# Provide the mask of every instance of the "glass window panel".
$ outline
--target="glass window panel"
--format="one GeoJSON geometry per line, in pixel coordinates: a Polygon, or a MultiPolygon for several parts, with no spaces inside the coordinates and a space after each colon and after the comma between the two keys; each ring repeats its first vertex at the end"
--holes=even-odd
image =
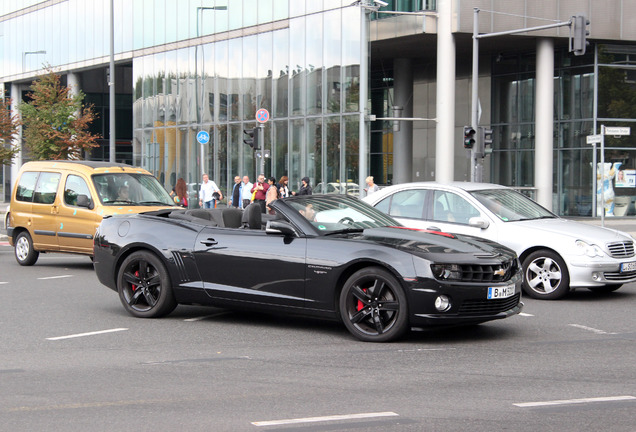
{"type": "Polygon", "coordinates": [[[323,36],[322,32],[323,26],[322,22],[323,14],[315,14],[307,17],[307,26],[312,30],[307,33],[306,51],[307,69],[307,81],[306,85],[307,93],[306,99],[307,103],[307,115],[322,113],[323,73],[323,36]]]}
{"type": "Polygon", "coordinates": [[[274,0],[258,0],[258,24],[267,23],[273,21],[273,6],[274,0]]]}
{"type": "Polygon", "coordinates": [[[170,51],[165,53],[165,77],[164,81],[165,95],[165,101],[166,110],[165,119],[166,125],[175,125],[177,120],[177,114],[178,108],[177,104],[178,98],[178,88],[177,65],[178,58],[177,55],[177,51],[170,51]]]}
{"type": "MultiPolygon", "coordinates": [[[[292,0],[294,1],[289,1],[289,16],[291,17],[295,17],[303,15],[305,15],[305,0],[292,0]]],[[[310,0],[308,1],[312,1],[314,0],[310,0]]]]}
{"type": "Polygon", "coordinates": [[[258,35],[258,46],[257,77],[257,94],[255,104],[255,109],[266,108],[272,115],[272,75],[273,53],[273,36],[272,31],[258,35]]]}
{"type": "MultiPolygon", "coordinates": [[[[254,63],[247,61],[243,63],[242,78],[241,82],[242,86],[241,92],[243,97],[243,101],[242,106],[243,108],[242,119],[251,119],[255,118],[257,102],[256,77],[257,70],[254,63]]],[[[254,36],[244,37],[243,39],[242,52],[243,58],[252,59],[258,59],[258,38],[255,34],[254,36]]]]}
{"type": "Polygon", "coordinates": [[[345,65],[344,72],[345,111],[350,112],[354,112],[359,111],[359,95],[360,54],[360,26],[359,11],[354,8],[343,9],[343,22],[348,24],[343,26],[343,39],[342,37],[343,49],[342,64],[345,65]]]}
{"type": "Polygon", "coordinates": [[[117,0],[115,3],[115,12],[116,20],[114,24],[115,32],[115,47],[116,52],[125,52],[133,49],[134,39],[133,32],[134,34],[134,2],[123,0],[117,0]]]}
{"type": "Polygon", "coordinates": [[[303,149],[306,149],[305,136],[304,130],[305,130],[303,119],[298,119],[291,122],[290,126],[291,130],[289,135],[291,140],[289,143],[289,148],[291,177],[296,179],[296,183],[289,182],[293,190],[299,190],[301,183],[300,178],[307,176],[309,176],[312,187],[315,185],[315,171],[305,159],[304,164],[302,160],[303,149]],[[298,173],[294,171],[298,169],[298,173]]]}
{"type": "Polygon", "coordinates": [[[238,38],[229,41],[229,48],[228,52],[229,56],[228,95],[228,114],[230,121],[239,121],[241,112],[240,109],[240,81],[242,74],[243,55],[242,50],[242,40],[238,38]]]}
{"type": "MultiPolygon", "coordinates": [[[[345,130],[344,163],[345,176],[342,182],[352,183],[357,185],[359,182],[359,116],[346,116],[344,119],[345,130]]],[[[360,188],[353,188],[347,187],[347,193],[354,192],[360,188]]]]}
{"type": "Polygon", "coordinates": [[[277,180],[283,175],[287,175],[290,179],[290,185],[294,184],[291,177],[289,159],[288,132],[287,121],[276,121],[274,124],[274,141],[275,145],[273,149],[273,155],[272,159],[273,165],[273,170],[277,175],[277,180]]]}
{"type": "Polygon", "coordinates": [[[306,26],[305,17],[292,19],[290,22],[290,55],[291,77],[291,110],[290,115],[303,115],[305,111],[304,95],[306,70],[305,67],[305,34],[306,26]]]}
{"type": "MultiPolygon", "coordinates": [[[[211,175],[219,187],[223,190],[227,187],[228,165],[228,147],[232,144],[228,142],[228,131],[227,126],[219,127],[219,140],[216,149],[215,170],[210,172],[214,175],[211,175]]],[[[240,130],[240,125],[231,125],[229,132],[230,132],[233,142],[236,143],[236,137],[241,136],[242,138],[242,130],[240,130]]]]}
{"type": "MultiPolygon", "coordinates": [[[[134,25],[133,26],[133,49],[139,49],[143,48],[144,26],[145,21],[144,8],[144,3],[139,1],[134,1],[136,2],[131,2],[133,6],[134,25]]],[[[71,22],[76,22],[76,20],[72,20],[71,22]]]]}
{"type": "Polygon", "coordinates": [[[258,6],[259,0],[243,0],[243,22],[242,27],[249,27],[258,24],[258,14],[259,4],[258,6]]]}
{"type": "Polygon", "coordinates": [[[203,71],[202,72],[204,82],[203,97],[203,115],[202,122],[214,122],[215,106],[216,101],[215,94],[215,48],[215,44],[208,44],[199,49],[202,54],[203,71]]]}
{"type": "Polygon", "coordinates": [[[340,177],[341,145],[340,138],[341,118],[337,116],[326,118],[326,147],[325,151],[326,155],[325,159],[324,177],[323,182],[339,182],[340,177]]]}
{"type": "MultiPolygon", "coordinates": [[[[289,17],[289,0],[273,0],[273,15],[272,20],[276,20],[285,19],[289,17]]],[[[299,1],[291,2],[292,3],[300,3],[299,1]]]]}
{"type": "Polygon", "coordinates": [[[273,36],[274,40],[273,43],[276,48],[273,54],[273,62],[274,94],[274,103],[272,115],[276,117],[288,117],[289,77],[289,31],[286,29],[274,32],[273,36]]]}
{"type": "MultiPolygon", "coordinates": [[[[174,18],[178,17],[177,6],[178,0],[165,0],[165,8],[164,21],[160,21],[163,23],[163,27],[162,32],[165,43],[169,43],[177,41],[177,34],[178,20],[174,18]]],[[[158,20],[157,24],[161,23],[158,20]]]]}
{"type": "Polygon", "coordinates": [[[224,41],[216,44],[215,49],[215,57],[216,61],[215,63],[217,86],[217,92],[219,100],[218,117],[218,122],[224,122],[228,120],[229,107],[228,92],[228,41],[224,41]]]}
{"type": "Polygon", "coordinates": [[[339,113],[341,104],[340,100],[341,94],[341,55],[342,51],[341,46],[341,10],[334,10],[324,14],[324,18],[323,22],[324,28],[324,65],[326,69],[326,96],[327,100],[325,110],[328,113],[339,113]]]}
{"type": "MultiPolygon", "coordinates": [[[[323,149],[323,134],[322,127],[323,123],[322,118],[307,118],[307,171],[314,179],[314,193],[325,193],[325,185],[323,181],[323,173],[325,165],[326,155],[323,149]]],[[[299,183],[302,176],[301,176],[295,178],[299,183]]]]}
{"type": "Polygon", "coordinates": [[[229,26],[228,30],[238,29],[243,27],[243,1],[239,0],[232,1],[228,1],[229,26]]]}
{"type": "Polygon", "coordinates": [[[176,13],[172,18],[176,21],[177,29],[177,40],[184,40],[194,36],[196,32],[196,8],[194,11],[188,7],[184,7],[184,3],[186,5],[190,2],[179,0],[176,13]]]}

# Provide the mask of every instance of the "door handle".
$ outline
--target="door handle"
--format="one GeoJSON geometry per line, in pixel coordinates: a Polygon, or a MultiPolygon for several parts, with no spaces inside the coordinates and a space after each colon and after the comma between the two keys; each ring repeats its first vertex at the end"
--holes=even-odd
{"type": "Polygon", "coordinates": [[[200,243],[206,246],[212,246],[218,244],[218,243],[215,239],[211,238],[207,238],[209,239],[203,240],[200,243]]]}

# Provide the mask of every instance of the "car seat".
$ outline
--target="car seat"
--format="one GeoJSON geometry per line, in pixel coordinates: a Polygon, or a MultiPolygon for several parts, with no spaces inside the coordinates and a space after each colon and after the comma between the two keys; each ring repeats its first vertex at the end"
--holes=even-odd
{"type": "Polygon", "coordinates": [[[261,206],[257,203],[252,203],[247,206],[243,212],[242,219],[242,227],[249,229],[262,229],[262,211],[261,206]]]}

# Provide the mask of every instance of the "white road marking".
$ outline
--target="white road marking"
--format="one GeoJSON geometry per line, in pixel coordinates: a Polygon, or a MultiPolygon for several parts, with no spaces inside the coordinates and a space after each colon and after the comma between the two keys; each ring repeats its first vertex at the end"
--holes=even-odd
{"type": "Polygon", "coordinates": [[[56,337],[46,338],[47,340],[54,341],[81,337],[97,335],[115,332],[124,331],[128,330],[128,328],[114,328],[116,329],[111,329],[99,331],[83,333],[56,337]]]}
{"type": "Polygon", "coordinates": [[[362,413],[356,414],[338,415],[319,417],[313,417],[290,419],[266,421],[252,422],[253,425],[258,426],[265,426],[282,425],[306,423],[317,422],[334,421],[369,418],[381,417],[398,416],[398,414],[393,412],[378,412],[376,413],[362,413]]]}
{"type": "Polygon", "coordinates": [[[205,319],[217,317],[229,314],[232,313],[229,311],[224,311],[218,313],[204,316],[186,319],[185,318],[184,322],[193,322],[200,321],[205,319]]]}
{"type": "Polygon", "coordinates": [[[528,317],[532,317],[535,315],[526,313],[520,312],[522,313],[519,313],[520,316],[528,317]]]}
{"type": "Polygon", "coordinates": [[[0,285],[4,284],[8,284],[8,282],[0,282],[0,285]]]}
{"type": "Polygon", "coordinates": [[[520,407],[531,407],[548,406],[561,405],[578,404],[600,402],[624,401],[627,400],[636,400],[635,396],[626,395],[626,396],[603,397],[589,398],[576,399],[562,400],[558,400],[538,402],[514,403],[515,406],[520,407]]]}
{"type": "Polygon", "coordinates": [[[612,335],[617,333],[612,332],[608,332],[590,327],[582,325],[574,324],[569,324],[569,326],[589,331],[598,334],[607,334],[612,335]]]}
{"type": "Polygon", "coordinates": [[[73,275],[61,275],[59,276],[54,276],[46,277],[36,278],[39,280],[55,279],[64,278],[73,277],[73,275]]]}

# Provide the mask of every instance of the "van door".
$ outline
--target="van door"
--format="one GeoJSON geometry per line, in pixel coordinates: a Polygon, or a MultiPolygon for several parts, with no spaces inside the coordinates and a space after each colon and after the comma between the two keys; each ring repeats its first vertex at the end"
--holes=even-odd
{"type": "Polygon", "coordinates": [[[60,183],[61,173],[49,172],[40,172],[33,196],[33,200],[31,218],[32,234],[34,246],[36,250],[54,251],[59,249],[57,234],[58,229],[57,220],[59,205],[58,191],[60,183]]]}
{"type": "Polygon", "coordinates": [[[60,250],[67,252],[72,252],[92,254],[93,248],[93,238],[97,227],[102,220],[102,216],[98,214],[94,209],[95,203],[94,199],[86,182],[83,177],[73,174],[69,174],[65,179],[59,212],[57,216],[58,226],[58,233],[57,233],[60,250]],[[86,207],[78,206],[78,198],[82,195],[86,196],[91,204],[92,209],[86,207]]]}

